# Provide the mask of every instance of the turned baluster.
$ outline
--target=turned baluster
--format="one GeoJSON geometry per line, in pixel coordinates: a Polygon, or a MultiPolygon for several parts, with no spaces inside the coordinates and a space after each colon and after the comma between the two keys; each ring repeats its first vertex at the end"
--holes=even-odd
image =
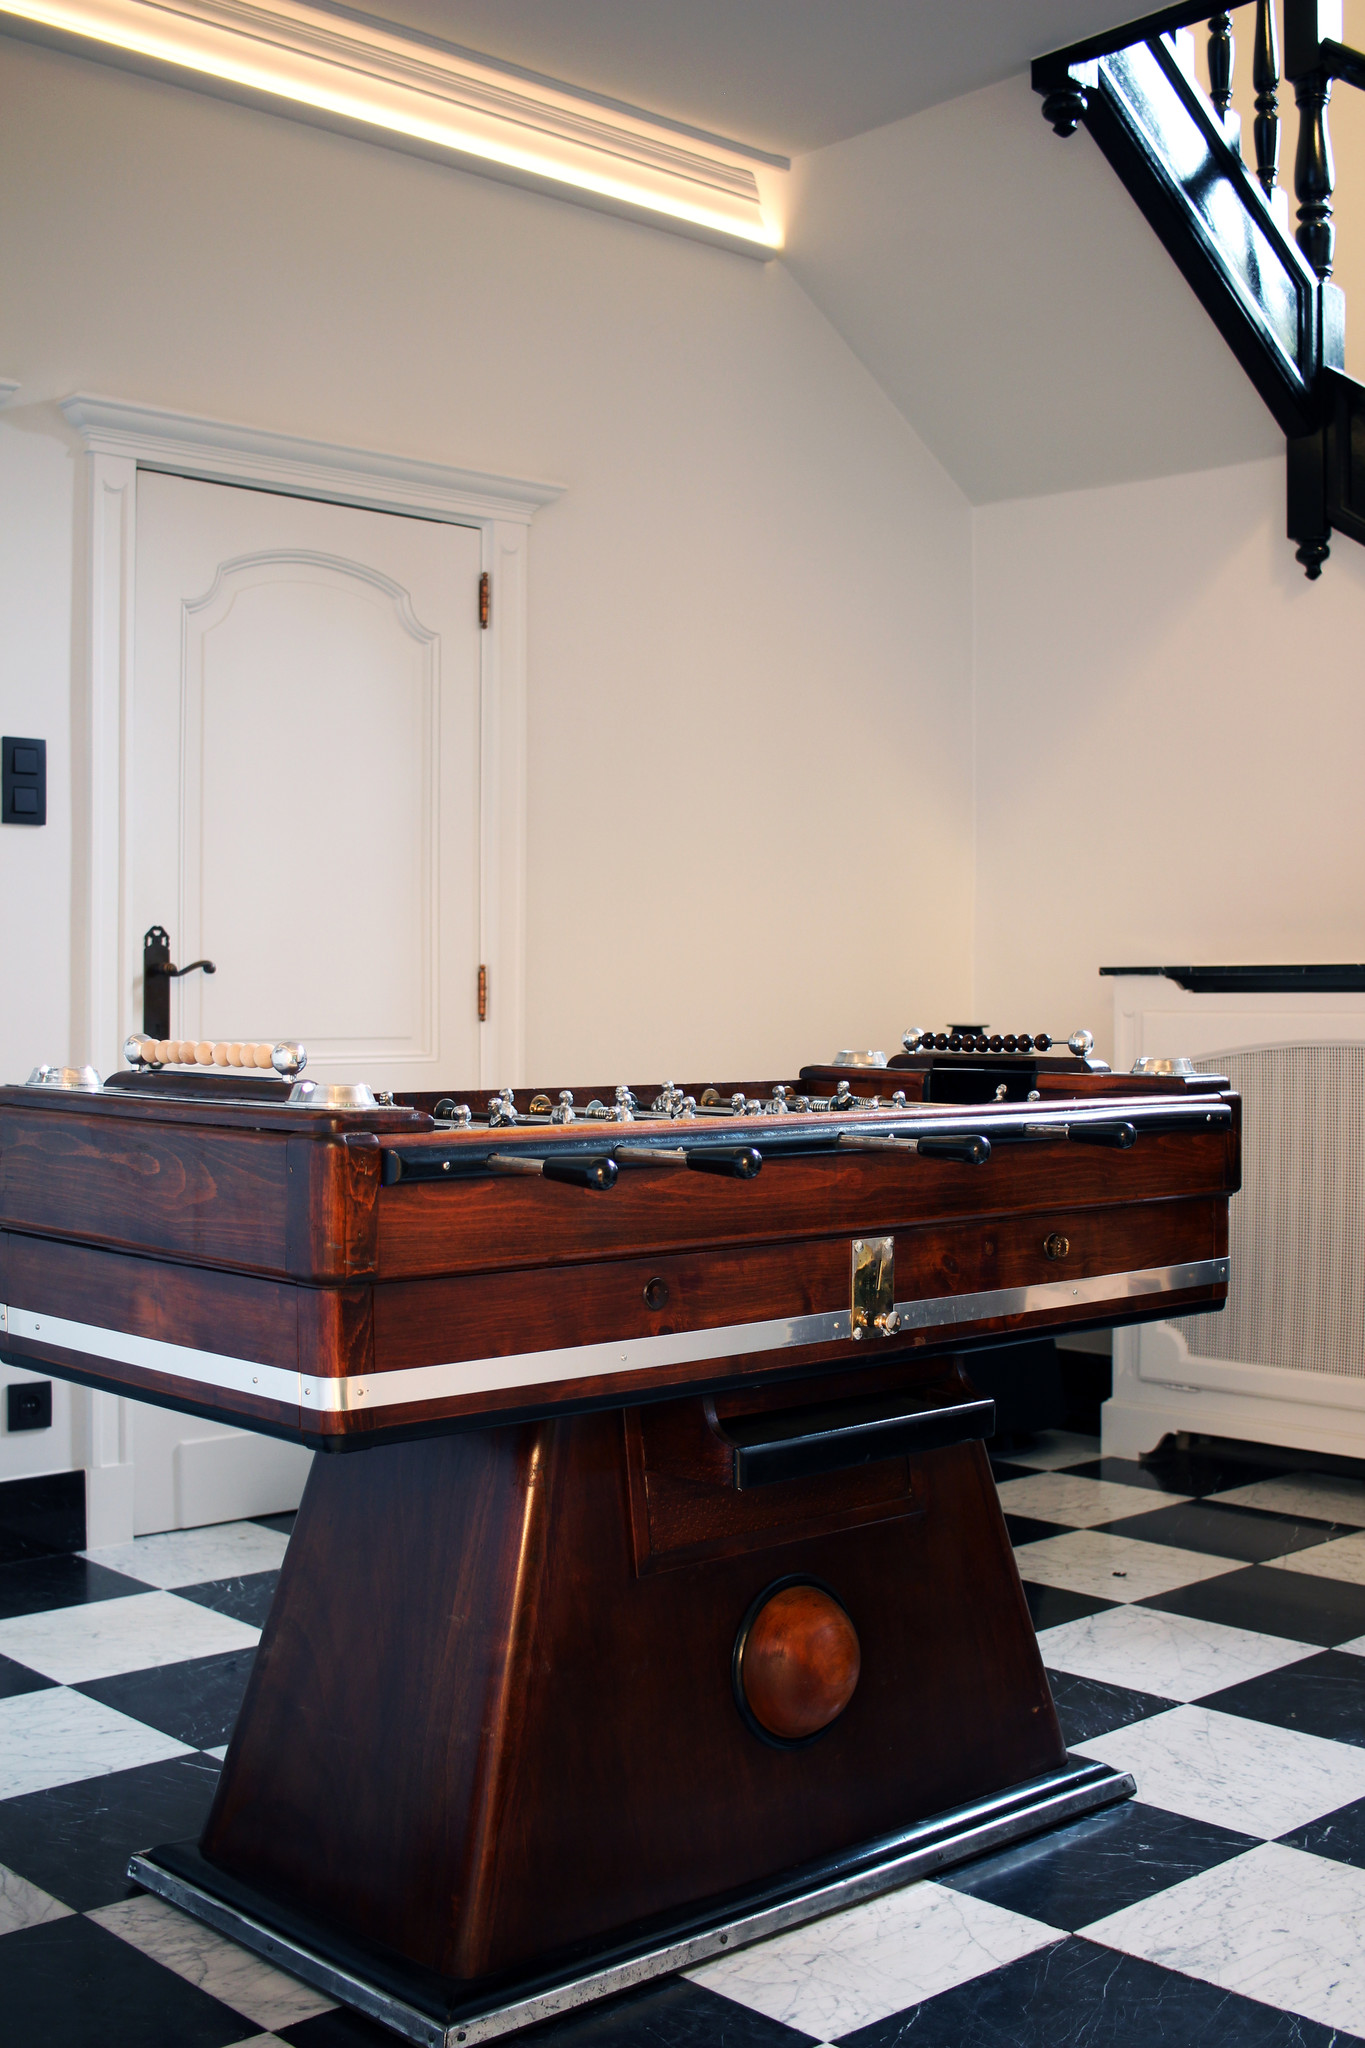
{"type": "Polygon", "coordinates": [[[1322,281],[1332,277],[1335,235],[1332,202],[1336,177],[1327,118],[1333,80],[1321,69],[1296,80],[1295,94],[1300,120],[1295,162],[1295,192],[1299,203],[1296,242],[1322,281]]]}
{"type": "Polygon", "coordinates": [[[1254,140],[1257,176],[1268,198],[1273,196],[1278,180],[1280,133],[1277,91],[1280,79],[1280,61],[1278,27],[1273,0],[1257,0],[1252,76],[1255,94],[1254,140]]]}
{"type": "Polygon", "coordinates": [[[1210,95],[1221,122],[1225,124],[1232,104],[1235,51],[1230,13],[1225,11],[1214,15],[1209,21],[1208,64],[1210,83],[1210,95]]]}
{"type": "Polygon", "coordinates": [[[1339,45],[1342,32],[1342,0],[1284,0],[1284,77],[1293,82],[1300,116],[1293,180],[1298,204],[1297,245],[1322,281],[1332,274],[1335,234],[1332,203],[1335,175],[1328,122],[1332,77],[1323,44],[1339,45]]]}

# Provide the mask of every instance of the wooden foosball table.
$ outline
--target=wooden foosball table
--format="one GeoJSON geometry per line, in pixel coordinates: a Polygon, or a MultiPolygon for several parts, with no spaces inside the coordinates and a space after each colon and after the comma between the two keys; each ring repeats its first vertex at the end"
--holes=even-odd
{"type": "Polygon", "coordinates": [[[301,1048],[274,1047],[275,1072],[216,1048],[130,1042],[131,1071],[102,1085],[89,1070],[37,1070],[29,1085],[0,1089],[0,1352],[9,1363],[283,1437],[318,1451],[203,1839],[149,1849],[132,1871],[150,1889],[428,2048],[482,2041],[1128,1796],[1126,1776],[1067,1758],[985,1454],[994,1414],[970,1383],[972,1347],[1221,1307],[1227,1292],[1227,1202],[1238,1185],[1239,1102],[1216,1076],[1108,1073],[1079,1034],[1066,1053],[971,1027],[908,1036],[904,1055],[846,1055],[776,1083],[619,1085],[577,1104],[568,1089],[396,1100],[300,1080],[301,1048]]]}

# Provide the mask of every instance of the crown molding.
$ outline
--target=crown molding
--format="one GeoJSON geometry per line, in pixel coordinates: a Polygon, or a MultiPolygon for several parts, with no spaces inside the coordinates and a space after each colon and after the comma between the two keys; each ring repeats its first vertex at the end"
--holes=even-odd
{"type": "Polygon", "coordinates": [[[90,453],[130,458],[140,467],[228,483],[243,483],[293,494],[448,520],[499,520],[527,524],[537,511],[562,495],[562,485],[486,474],[330,443],[321,442],[87,394],[76,394],[61,401],[61,410],[90,453]]]}
{"type": "Polygon", "coordinates": [[[420,41],[369,17],[332,12],[297,0],[0,0],[0,28],[351,133],[766,259],[779,250],[786,166],[747,149],[690,133],[625,108],[609,108],[559,87],[501,70],[428,39],[420,41]]]}

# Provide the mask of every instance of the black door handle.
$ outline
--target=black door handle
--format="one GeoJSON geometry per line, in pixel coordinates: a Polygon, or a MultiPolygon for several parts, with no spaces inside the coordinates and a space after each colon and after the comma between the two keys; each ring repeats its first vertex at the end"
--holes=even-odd
{"type": "Polygon", "coordinates": [[[205,958],[179,968],[170,963],[170,937],[164,927],[153,926],[144,934],[143,971],[143,1036],[160,1042],[170,1037],[170,981],[201,969],[208,975],[216,972],[215,963],[205,958]]]}

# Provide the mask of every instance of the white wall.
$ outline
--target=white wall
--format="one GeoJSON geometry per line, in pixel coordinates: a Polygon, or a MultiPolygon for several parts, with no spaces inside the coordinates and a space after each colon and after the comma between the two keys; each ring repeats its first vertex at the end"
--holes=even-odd
{"type": "MultiPolygon", "coordinates": [[[[762,1079],[847,1044],[891,1044],[908,1019],[960,1008],[971,980],[970,513],[962,496],[787,271],[290,122],[0,38],[0,375],[22,385],[0,422],[0,728],[49,741],[49,825],[0,831],[0,1077],[86,1052],[72,1008],[72,838],[82,819],[82,681],[73,611],[84,460],[55,404],[77,389],[568,486],[531,529],[528,1078],[549,1081],[736,1071],[762,1079]]],[[[0,1442],[0,1477],[78,1460],[62,1393],[56,1429],[0,1442]]]]}
{"type": "Polygon", "coordinates": [[[978,718],[976,1004],[979,1015],[1057,1030],[1088,1022],[1107,1053],[1112,1011],[1100,964],[1365,960],[1365,806],[1360,795],[1365,739],[1365,549],[1338,537],[1319,583],[1307,582],[1285,537],[1282,458],[1199,474],[994,505],[975,513],[978,718]]]}
{"type": "Polygon", "coordinates": [[[762,1075],[846,1043],[887,1042],[911,1013],[938,1014],[964,999],[970,968],[970,540],[966,502],[786,270],[11,40],[1,42],[0,374],[22,384],[0,427],[5,530],[21,537],[0,568],[0,701],[5,727],[49,737],[54,799],[46,832],[0,834],[5,973],[0,1072],[68,1052],[70,764],[72,533],[79,456],[53,402],[79,389],[568,486],[532,528],[528,1075],[544,1080],[726,1066],[762,1075]]]}

